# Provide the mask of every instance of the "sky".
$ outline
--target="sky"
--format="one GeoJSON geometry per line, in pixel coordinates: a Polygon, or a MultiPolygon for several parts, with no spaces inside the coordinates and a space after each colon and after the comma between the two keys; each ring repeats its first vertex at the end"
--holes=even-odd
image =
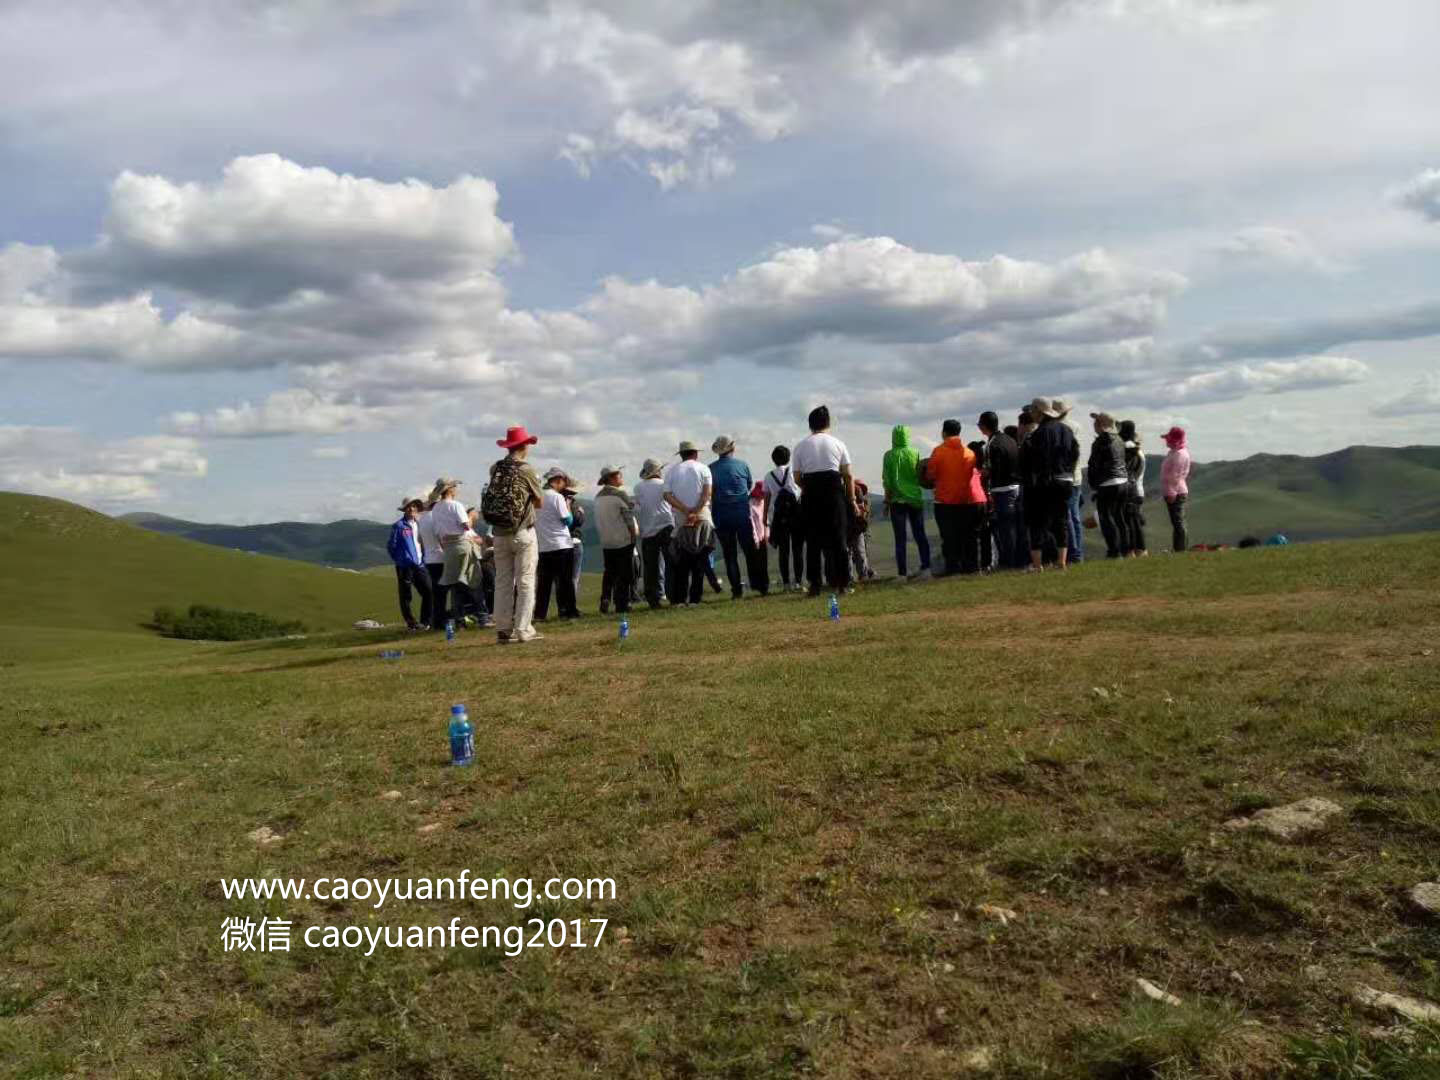
{"type": "Polygon", "coordinates": [[[781,5],[754,0],[427,0],[0,0],[0,488],[64,497],[113,513],[145,510],[205,522],[381,518],[443,474],[464,480],[474,501],[506,427],[522,423],[539,436],[537,466],[562,465],[586,488],[606,463],[627,468],[728,433],[758,475],[774,445],[800,439],[810,407],[828,403],[862,478],[874,479],[897,422],[927,446],[952,415],[971,438],[979,411],[993,408],[1007,421],[1036,393],[1136,420],[1151,449],[1171,423],[1187,427],[1197,460],[1440,442],[1440,71],[1440,4],[1422,0],[821,0],[781,5]]]}

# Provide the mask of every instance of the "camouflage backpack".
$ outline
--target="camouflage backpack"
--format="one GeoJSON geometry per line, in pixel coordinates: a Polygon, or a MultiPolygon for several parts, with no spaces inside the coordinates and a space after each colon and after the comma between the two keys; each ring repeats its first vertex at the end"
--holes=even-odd
{"type": "Polygon", "coordinates": [[[492,467],[489,483],[481,496],[480,509],[482,518],[495,529],[514,529],[524,520],[531,501],[531,488],[523,474],[526,466],[523,461],[507,456],[492,467]]]}

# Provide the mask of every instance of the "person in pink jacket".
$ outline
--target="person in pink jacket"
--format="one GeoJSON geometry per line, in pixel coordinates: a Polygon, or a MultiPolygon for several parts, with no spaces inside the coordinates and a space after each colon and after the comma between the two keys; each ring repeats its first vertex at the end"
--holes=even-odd
{"type": "Polygon", "coordinates": [[[1188,478],[1191,466],[1185,431],[1177,426],[1166,432],[1163,437],[1168,449],[1161,471],[1162,494],[1166,504],[1172,526],[1172,551],[1178,553],[1188,551],[1188,534],[1186,524],[1186,508],[1188,501],[1188,478]]]}

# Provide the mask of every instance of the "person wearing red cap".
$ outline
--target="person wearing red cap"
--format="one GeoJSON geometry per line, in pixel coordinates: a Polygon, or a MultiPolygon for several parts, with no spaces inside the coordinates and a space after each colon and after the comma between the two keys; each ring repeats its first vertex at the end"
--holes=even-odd
{"type": "Polygon", "coordinates": [[[538,442],[538,437],[528,433],[523,425],[509,428],[505,437],[496,442],[508,455],[491,466],[488,485],[481,499],[482,516],[492,526],[495,556],[495,620],[498,642],[502,644],[524,644],[542,637],[532,627],[538,557],[538,543],[534,525],[542,494],[539,478],[526,460],[528,448],[538,442]]]}
{"type": "Polygon", "coordinates": [[[1172,551],[1178,553],[1188,551],[1188,533],[1186,523],[1186,509],[1188,501],[1188,476],[1190,472],[1191,461],[1187,446],[1186,432],[1176,425],[1163,435],[1168,451],[1161,472],[1162,492],[1172,526],[1172,551]]]}

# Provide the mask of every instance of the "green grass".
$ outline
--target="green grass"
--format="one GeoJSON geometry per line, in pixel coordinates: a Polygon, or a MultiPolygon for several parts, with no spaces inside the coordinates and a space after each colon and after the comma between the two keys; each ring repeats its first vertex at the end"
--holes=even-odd
{"type": "MultiPolygon", "coordinates": [[[[1434,1041],[1376,1038],[1346,992],[1356,982],[1440,1001],[1436,930],[1407,911],[1404,890],[1440,873],[1440,660],[1440,536],[1090,565],[1071,573],[862,588],[832,625],[817,602],[792,595],[632,616],[632,638],[621,647],[611,618],[547,628],[543,644],[503,650],[486,634],[405,639],[403,661],[377,658],[391,634],[336,633],[297,641],[199,645],[110,628],[2,628],[0,888],[0,1072],[18,1076],[215,1077],[324,1076],[955,1077],[976,1047],[990,1048],[993,1075],[1011,1077],[1433,1076],[1434,1041]],[[483,876],[614,877],[614,901],[543,903],[543,917],[611,920],[600,948],[558,951],[309,949],[297,937],[306,925],[515,924],[532,915],[499,902],[232,901],[219,892],[221,876],[452,877],[465,867],[483,876]],[[1220,828],[1229,816],[1314,794],[1335,799],[1347,814],[1322,836],[1290,845],[1220,828]],[[222,950],[222,920],[267,913],[295,920],[292,952],[255,955],[222,950]],[[445,713],[464,700],[476,729],[477,766],[446,768],[445,713]],[[1148,1004],[1135,987],[1143,976],[1182,998],[1180,1009],[1148,1004]],[[975,913],[982,902],[1016,910],[1008,926],[975,913]],[[246,837],[263,825],[286,838],[265,848],[246,837]]],[[[125,604],[163,602],[132,583],[125,604]]]]}
{"type": "Polygon", "coordinates": [[[256,612],[283,619],[297,619],[314,629],[336,629],[368,616],[383,622],[397,620],[394,579],[318,567],[268,556],[250,555],[147,531],[61,500],[0,492],[0,591],[7,599],[0,622],[19,629],[141,632],[159,605],[184,610],[197,603],[256,612]]]}

